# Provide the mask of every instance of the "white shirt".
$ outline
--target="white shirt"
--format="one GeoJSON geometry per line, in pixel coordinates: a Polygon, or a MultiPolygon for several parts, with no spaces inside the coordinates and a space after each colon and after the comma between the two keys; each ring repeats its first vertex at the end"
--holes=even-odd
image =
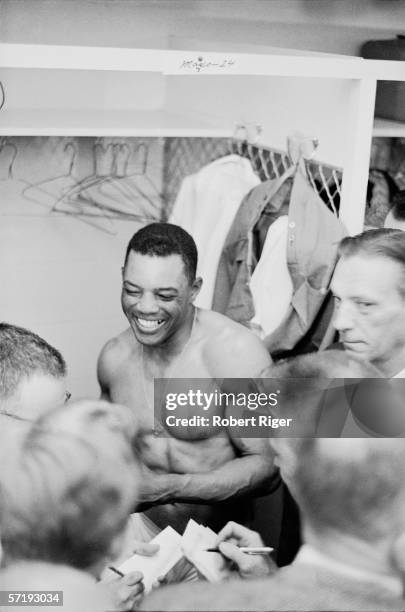
{"type": "Polygon", "coordinates": [[[219,259],[229,230],[244,197],[251,189],[259,184],[260,180],[254,172],[250,161],[237,155],[230,155],[219,159],[202,168],[199,172],[184,179],[180,189],[172,212],[169,221],[180,226],[192,235],[196,243],[198,251],[198,267],[197,274],[203,278],[203,284],[201,290],[195,301],[195,306],[211,309],[219,259]]]}
{"type": "Polygon", "coordinates": [[[281,324],[287,313],[290,305],[293,293],[293,286],[287,263],[288,215],[278,217],[271,225],[268,230],[260,259],[251,277],[250,284],[255,313],[251,323],[261,328],[261,339],[271,333],[281,324]]]}

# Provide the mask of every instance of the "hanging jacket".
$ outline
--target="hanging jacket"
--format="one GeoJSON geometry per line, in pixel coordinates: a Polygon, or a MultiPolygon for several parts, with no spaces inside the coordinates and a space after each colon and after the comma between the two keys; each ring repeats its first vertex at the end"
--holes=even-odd
{"type": "MultiPolygon", "coordinates": [[[[318,347],[327,328],[332,310],[330,303],[326,304],[329,285],[336,261],[338,243],[347,234],[343,224],[325,205],[313,189],[300,169],[294,174],[288,212],[287,262],[293,286],[293,294],[289,308],[281,324],[263,340],[272,355],[284,355],[294,349],[311,329],[318,347]],[[315,323],[322,328],[322,334],[312,328],[315,323]]],[[[276,197],[277,192],[285,186],[286,178],[292,174],[291,168],[280,179],[266,181],[251,191],[243,200],[227,237],[218,268],[212,308],[249,327],[255,313],[250,286],[250,280],[256,263],[253,251],[253,230],[264,209],[276,219],[279,215],[282,199],[276,197]]]]}
{"type": "Polygon", "coordinates": [[[169,221],[180,226],[191,234],[196,243],[198,251],[198,267],[197,274],[203,278],[203,284],[201,290],[195,301],[196,306],[211,309],[217,268],[226,237],[242,200],[247,193],[260,182],[253,170],[250,161],[237,155],[228,155],[217,160],[202,168],[199,172],[184,179],[179,192],[169,221]]]}

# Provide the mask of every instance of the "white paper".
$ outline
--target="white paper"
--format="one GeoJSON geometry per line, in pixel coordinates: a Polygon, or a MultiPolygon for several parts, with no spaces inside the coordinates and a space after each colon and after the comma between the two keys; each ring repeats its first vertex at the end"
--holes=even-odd
{"type": "Polygon", "coordinates": [[[220,553],[211,552],[207,552],[206,549],[215,547],[216,544],[217,534],[208,527],[197,524],[194,520],[190,520],[183,535],[181,544],[185,556],[208,581],[213,582],[219,582],[229,577],[231,573],[228,564],[224,558],[220,553]]]}
{"type": "Polygon", "coordinates": [[[155,555],[149,557],[138,554],[135,554],[122,564],[118,569],[125,574],[134,571],[141,571],[144,577],[143,580],[145,587],[145,592],[148,593],[152,588],[153,583],[160,577],[165,576],[176,564],[183,556],[181,544],[182,540],[182,536],[175,531],[172,527],[168,526],[157,535],[151,542],[159,545],[159,549],[155,555]]]}

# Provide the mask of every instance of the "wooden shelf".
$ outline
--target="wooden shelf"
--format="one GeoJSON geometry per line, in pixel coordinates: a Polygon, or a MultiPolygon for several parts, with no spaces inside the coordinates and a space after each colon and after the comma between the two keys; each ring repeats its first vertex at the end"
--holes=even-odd
{"type": "Polygon", "coordinates": [[[170,136],[201,137],[229,137],[233,134],[231,128],[218,127],[207,122],[185,115],[178,115],[162,111],[98,110],[59,110],[49,109],[37,110],[23,109],[7,110],[3,109],[0,113],[0,135],[19,136],[41,135],[46,136],[133,136],[148,137],[170,136]]]}
{"type": "Polygon", "coordinates": [[[399,122],[391,120],[379,118],[375,118],[374,122],[373,135],[375,137],[405,137],[405,122],[399,122]]]}

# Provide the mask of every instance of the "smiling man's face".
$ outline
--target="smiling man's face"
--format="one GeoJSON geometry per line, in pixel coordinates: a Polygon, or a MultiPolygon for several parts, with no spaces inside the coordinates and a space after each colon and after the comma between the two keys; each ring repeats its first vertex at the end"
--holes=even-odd
{"type": "Polygon", "coordinates": [[[338,331],[345,350],[353,355],[371,362],[387,375],[393,375],[405,367],[403,360],[405,355],[405,301],[399,290],[401,286],[402,272],[400,264],[391,259],[379,256],[352,255],[339,260],[330,286],[335,298],[334,326],[338,331]],[[387,364],[395,364],[394,371],[390,372],[393,366],[387,364]]]}
{"type": "Polygon", "coordinates": [[[123,310],[138,341],[143,344],[152,346],[161,344],[171,337],[185,324],[190,307],[198,291],[197,283],[190,283],[185,271],[184,263],[180,255],[175,254],[163,257],[146,255],[131,251],[123,272],[123,283],[121,300],[123,310]]]}

